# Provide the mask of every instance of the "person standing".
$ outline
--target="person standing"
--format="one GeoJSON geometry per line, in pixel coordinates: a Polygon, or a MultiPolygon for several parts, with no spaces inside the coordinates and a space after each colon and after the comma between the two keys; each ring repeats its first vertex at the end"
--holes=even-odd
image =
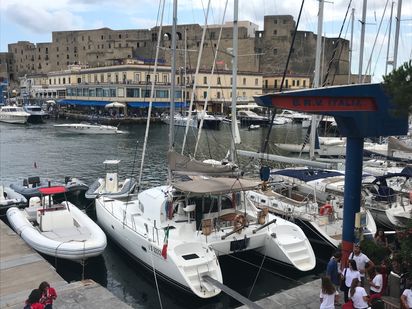
{"type": "Polygon", "coordinates": [[[43,305],[44,303],[44,309],[52,309],[53,301],[57,298],[57,294],[54,288],[50,287],[49,283],[45,281],[39,285],[39,289],[41,292],[41,297],[40,301],[43,305]]]}
{"type": "Polygon", "coordinates": [[[407,287],[403,292],[401,296],[401,303],[403,304],[404,308],[411,309],[412,309],[412,284],[410,281],[407,287]]]}
{"type": "Polygon", "coordinates": [[[32,290],[28,298],[25,303],[24,309],[44,309],[44,305],[40,303],[41,293],[42,292],[38,289],[33,289],[35,290],[32,290]]]}
{"type": "Polygon", "coordinates": [[[348,264],[348,268],[345,268],[343,272],[344,276],[343,278],[346,288],[344,291],[344,299],[345,303],[349,301],[348,293],[350,286],[351,288],[352,283],[355,278],[359,280],[360,282],[360,273],[357,269],[356,262],[353,260],[349,260],[348,264]]]}
{"type": "Polygon", "coordinates": [[[326,270],[326,276],[328,276],[333,284],[334,284],[337,289],[340,285],[340,277],[338,264],[340,263],[341,259],[341,253],[340,251],[336,251],[328,262],[326,270]]]}
{"type": "Polygon", "coordinates": [[[383,277],[381,273],[381,267],[378,265],[379,266],[375,266],[372,271],[373,277],[374,278],[369,279],[370,290],[370,294],[381,294],[383,286],[383,277]]]}
{"type": "Polygon", "coordinates": [[[354,309],[366,309],[369,307],[368,304],[368,300],[369,298],[364,288],[360,286],[360,282],[358,278],[354,278],[353,280],[349,291],[349,295],[353,302],[353,305],[354,309]]]}
{"type": "Polygon", "coordinates": [[[339,294],[332,282],[330,278],[326,276],[323,276],[321,280],[320,303],[321,301],[320,308],[321,309],[333,309],[335,308],[335,304],[338,300],[339,294]]]}
{"type": "Polygon", "coordinates": [[[361,248],[359,243],[358,243],[354,245],[352,260],[353,259],[356,263],[357,269],[360,273],[361,279],[361,285],[364,286],[365,280],[365,275],[368,275],[369,271],[375,266],[373,262],[363,253],[361,252],[361,248]]]}

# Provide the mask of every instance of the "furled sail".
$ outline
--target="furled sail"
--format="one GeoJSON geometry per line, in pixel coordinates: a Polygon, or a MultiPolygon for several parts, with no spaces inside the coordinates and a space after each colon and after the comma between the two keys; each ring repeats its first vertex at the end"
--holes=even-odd
{"type": "Polygon", "coordinates": [[[193,175],[216,176],[228,176],[232,175],[235,176],[239,174],[238,167],[234,164],[216,161],[216,163],[207,163],[196,160],[192,158],[181,155],[174,151],[168,151],[168,161],[169,167],[172,172],[176,174],[193,175]]]}

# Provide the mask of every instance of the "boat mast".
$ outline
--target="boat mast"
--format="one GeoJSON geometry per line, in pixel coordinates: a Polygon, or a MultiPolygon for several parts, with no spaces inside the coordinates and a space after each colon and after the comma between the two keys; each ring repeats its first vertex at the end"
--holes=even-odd
{"type": "Polygon", "coordinates": [[[356,9],[352,8],[351,19],[351,34],[349,52],[349,57],[348,80],[348,84],[351,84],[351,67],[352,63],[353,47],[353,41],[354,23],[354,14],[355,10],[356,9]]]}
{"type": "MultiPolygon", "coordinates": [[[[313,84],[313,88],[318,88],[320,84],[320,78],[321,56],[322,31],[323,25],[323,18],[324,0],[319,0],[318,26],[317,29],[317,42],[316,46],[315,65],[314,79],[313,84]]],[[[315,159],[315,143],[317,123],[317,116],[313,115],[311,120],[310,143],[310,159],[313,160],[315,159]]]]}
{"type": "Polygon", "coordinates": [[[367,4],[367,0],[363,0],[362,20],[361,21],[361,35],[360,48],[359,65],[358,78],[358,82],[359,84],[362,83],[362,70],[363,60],[364,44],[365,34],[366,14],[367,4]]]}
{"type": "MultiPolygon", "coordinates": [[[[389,54],[391,38],[391,30],[392,24],[393,10],[394,4],[395,2],[393,0],[391,7],[391,12],[389,22],[388,42],[386,58],[385,69],[385,75],[387,75],[387,71],[389,63],[389,54]]],[[[393,62],[392,63],[393,65],[393,62]]]]}
{"type": "Polygon", "coordinates": [[[393,65],[393,69],[395,69],[397,68],[397,64],[398,46],[399,37],[400,27],[401,12],[402,4],[402,0],[398,0],[397,10],[396,25],[395,35],[394,54],[393,65]]]}
{"type": "Polygon", "coordinates": [[[238,0],[234,0],[234,7],[233,28],[233,32],[232,55],[232,93],[231,116],[231,129],[232,133],[231,146],[231,152],[230,156],[231,162],[235,162],[235,138],[239,137],[236,129],[237,129],[236,105],[237,101],[237,75],[238,67],[237,69],[238,59],[238,0]]]}
{"type": "MultiPolygon", "coordinates": [[[[175,103],[175,92],[176,58],[176,36],[177,14],[177,0],[173,0],[173,10],[172,37],[172,42],[171,65],[171,73],[170,108],[170,113],[169,122],[170,120],[169,129],[169,151],[172,151],[174,147],[174,125],[175,103]]],[[[172,180],[170,166],[168,169],[168,178],[170,182],[172,180]]]]}

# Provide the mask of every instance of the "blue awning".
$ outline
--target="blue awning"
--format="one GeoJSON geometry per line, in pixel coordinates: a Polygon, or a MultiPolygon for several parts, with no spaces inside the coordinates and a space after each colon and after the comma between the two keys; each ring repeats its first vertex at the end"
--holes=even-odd
{"type": "Polygon", "coordinates": [[[61,105],[71,105],[90,106],[98,106],[103,107],[107,104],[112,103],[109,101],[100,101],[82,100],[73,100],[61,99],[63,100],[58,100],[57,103],[61,105]]]}

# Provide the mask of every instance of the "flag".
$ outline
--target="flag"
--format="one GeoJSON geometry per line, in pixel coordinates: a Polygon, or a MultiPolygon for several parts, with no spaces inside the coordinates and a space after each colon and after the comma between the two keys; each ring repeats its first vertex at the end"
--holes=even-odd
{"type": "Polygon", "coordinates": [[[165,231],[164,242],[161,254],[164,258],[165,259],[167,259],[167,249],[168,245],[169,229],[169,225],[165,231]]]}

